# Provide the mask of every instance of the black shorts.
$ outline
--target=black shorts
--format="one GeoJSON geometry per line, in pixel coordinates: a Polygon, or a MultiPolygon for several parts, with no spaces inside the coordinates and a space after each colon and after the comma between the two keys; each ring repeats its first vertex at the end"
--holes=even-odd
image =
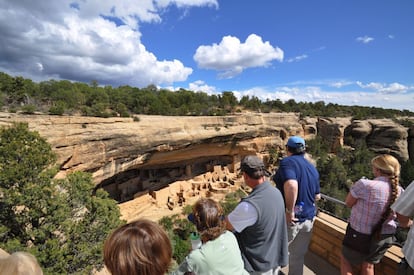
{"type": "Polygon", "coordinates": [[[383,234],[378,242],[372,244],[371,247],[370,252],[366,254],[352,249],[346,246],[342,246],[342,253],[345,258],[353,265],[358,265],[364,262],[375,264],[379,263],[390,246],[391,247],[395,240],[394,234],[383,234]]]}

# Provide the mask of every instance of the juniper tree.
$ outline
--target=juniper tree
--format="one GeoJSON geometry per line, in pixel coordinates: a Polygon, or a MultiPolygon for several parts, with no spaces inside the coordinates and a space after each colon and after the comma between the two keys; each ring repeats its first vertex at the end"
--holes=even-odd
{"type": "Polygon", "coordinates": [[[54,179],[57,170],[53,167],[56,157],[47,141],[36,132],[30,131],[27,124],[18,123],[8,127],[0,128],[0,247],[10,253],[17,251],[28,251],[36,256],[43,269],[45,274],[85,274],[94,268],[102,266],[102,246],[109,232],[121,224],[119,208],[114,200],[110,199],[105,191],[101,190],[93,193],[94,185],[90,174],[79,172],[71,174],[65,179],[58,180],[54,179]]]}

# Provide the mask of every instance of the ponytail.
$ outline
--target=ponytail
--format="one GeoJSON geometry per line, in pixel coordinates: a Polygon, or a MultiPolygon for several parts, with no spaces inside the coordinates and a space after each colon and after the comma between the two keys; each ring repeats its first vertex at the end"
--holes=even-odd
{"type": "Polygon", "coordinates": [[[393,210],[390,207],[396,200],[398,196],[398,190],[400,171],[400,165],[397,159],[390,155],[384,154],[374,157],[371,162],[373,166],[378,169],[383,176],[388,177],[391,187],[391,191],[386,211],[383,214],[379,222],[374,226],[373,233],[378,236],[381,232],[382,225],[387,218],[389,217],[393,210]]]}

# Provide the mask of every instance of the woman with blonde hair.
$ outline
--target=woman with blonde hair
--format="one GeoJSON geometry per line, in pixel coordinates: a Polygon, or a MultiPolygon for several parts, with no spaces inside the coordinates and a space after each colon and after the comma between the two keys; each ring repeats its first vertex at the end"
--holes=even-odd
{"type": "Polygon", "coordinates": [[[232,232],[226,230],[224,215],[222,208],[216,201],[208,198],[201,198],[194,204],[192,214],[188,217],[195,225],[200,236],[202,244],[199,248],[192,250],[186,258],[172,274],[203,274],[226,275],[230,274],[235,275],[244,275],[249,273],[244,270],[244,265],[239,247],[236,238],[232,232]]]}
{"type": "Polygon", "coordinates": [[[347,206],[352,208],[346,234],[344,238],[341,259],[341,275],[353,274],[353,266],[360,266],[362,274],[370,275],[374,274],[374,265],[380,261],[389,247],[392,245],[397,226],[396,220],[396,214],[392,211],[390,207],[395,201],[399,195],[403,190],[399,184],[400,168],[400,164],[396,158],[387,154],[375,156],[371,161],[372,170],[375,178],[371,180],[363,178],[354,183],[347,196],[345,202],[347,206]]]}
{"type": "Polygon", "coordinates": [[[21,252],[19,251],[5,257],[0,257],[0,274],[15,275],[43,275],[43,271],[39,265],[37,259],[32,254],[25,252],[21,252]]]}
{"type": "Polygon", "coordinates": [[[165,231],[155,222],[145,219],[141,219],[119,227],[113,232],[105,242],[104,247],[104,263],[112,275],[161,275],[166,273],[171,263],[172,251],[171,243],[165,231]]]}

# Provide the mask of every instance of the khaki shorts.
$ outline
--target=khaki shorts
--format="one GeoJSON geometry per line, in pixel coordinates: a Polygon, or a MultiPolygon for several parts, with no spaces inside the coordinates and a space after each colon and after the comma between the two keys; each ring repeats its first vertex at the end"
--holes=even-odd
{"type": "Polygon", "coordinates": [[[388,249],[391,247],[395,240],[394,234],[385,234],[381,236],[381,240],[371,245],[370,253],[367,254],[357,251],[345,246],[342,246],[342,253],[345,258],[353,265],[358,265],[364,262],[375,264],[379,263],[382,258],[388,249]]]}

